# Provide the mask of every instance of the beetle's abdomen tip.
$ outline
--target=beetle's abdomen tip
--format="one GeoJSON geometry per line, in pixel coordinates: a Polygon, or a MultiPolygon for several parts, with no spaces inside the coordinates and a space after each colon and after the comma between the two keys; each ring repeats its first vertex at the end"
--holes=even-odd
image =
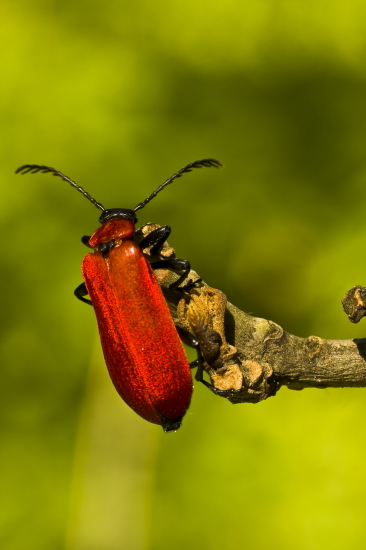
{"type": "Polygon", "coordinates": [[[182,418],[177,418],[179,419],[164,419],[162,426],[165,433],[176,431],[179,429],[182,423],[182,418]]]}

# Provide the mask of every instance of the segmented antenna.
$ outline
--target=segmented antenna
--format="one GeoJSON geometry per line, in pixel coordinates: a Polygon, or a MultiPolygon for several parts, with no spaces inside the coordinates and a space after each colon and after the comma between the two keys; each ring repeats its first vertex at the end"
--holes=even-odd
{"type": "Polygon", "coordinates": [[[103,210],[104,212],[105,208],[88,194],[84,189],[75,182],[59,171],[51,167],[40,165],[23,165],[16,170],[15,173],[20,173],[23,175],[29,173],[38,173],[36,172],[46,173],[51,172],[55,176],[60,177],[68,182],[80,192],[91,202],[99,209],[103,210]]]}
{"type": "Polygon", "coordinates": [[[132,210],[136,211],[141,209],[149,202],[166,186],[171,183],[176,179],[180,177],[185,173],[190,172],[194,168],[209,167],[213,167],[217,168],[224,165],[217,160],[213,159],[202,159],[189,164],[174,174],[161,185],[147,198],[143,202],[139,204],[132,210]]]}

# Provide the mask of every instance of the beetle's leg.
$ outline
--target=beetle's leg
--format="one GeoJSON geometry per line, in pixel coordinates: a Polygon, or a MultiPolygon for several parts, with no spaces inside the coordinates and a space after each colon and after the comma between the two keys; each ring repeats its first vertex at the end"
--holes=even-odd
{"type": "Polygon", "coordinates": [[[92,305],[92,302],[88,299],[85,298],[86,295],[88,295],[88,291],[87,291],[85,283],[83,282],[75,289],[74,294],[78,299],[87,304],[92,305]]]}
{"type": "Polygon", "coordinates": [[[182,291],[186,291],[196,287],[198,284],[202,282],[202,278],[197,278],[199,279],[188,281],[185,285],[181,286],[175,290],[182,292],[182,291]]]}
{"type": "MultiPolygon", "coordinates": [[[[177,288],[186,278],[190,271],[190,264],[187,260],[183,260],[175,258],[168,259],[160,260],[153,262],[150,264],[153,269],[169,269],[179,271],[185,271],[178,279],[178,280],[171,284],[169,287],[170,290],[185,290],[186,287],[177,288]]],[[[192,286],[191,282],[187,284],[191,287],[192,286]]],[[[197,280],[193,283],[196,284],[197,280]]]]}
{"type": "Polygon", "coordinates": [[[183,343],[189,346],[196,349],[198,358],[190,363],[190,369],[197,367],[197,371],[195,376],[195,380],[202,383],[215,394],[226,398],[231,397],[240,392],[242,390],[221,390],[216,388],[210,383],[204,380],[203,375],[204,371],[203,366],[203,357],[199,345],[199,340],[193,335],[186,330],[180,327],[176,327],[178,333],[183,343]]]}
{"type": "Polygon", "coordinates": [[[204,380],[203,375],[204,370],[202,360],[202,354],[197,360],[191,363],[193,369],[197,364],[197,369],[195,377],[195,380],[202,383],[210,390],[216,395],[227,398],[232,397],[236,394],[240,393],[241,391],[240,389],[236,390],[232,389],[225,390],[221,390],[217,388],[210,383],[204,380]]]}
{"type": "MultiPolygon", "coordinates": [[[[179,288],[177,288],[187,276],[190,270],[190,265],[188,261],[171,258],[150,263],[153,269],[161,269],[184,270],[184,274],[175,282],[171,284],[169,288],[173,291],[175,289],[181,291],[187,290],[192,288],[203,279],[199,279],[195,281],[190,281],[185,285],[179,288]]],[[[143,250],[147,248],[151,247],[150,251],[152,255],[158,255],[162,247],[168,238],[171,232],[170,226],[163,226],[154,230],[150,233],[139,243],[139,247],[143,250]]]]}
{"type": "MultiPolygon", "coordinates": [[[[115,242],[116,241],[112,240],[106,243],[100,243],[98,247],[98,251],[102,253],[104,259],[105,258],[107,257],[110,251],[114,246],[115,242]]],[[[81,240],[83,244],[89,248],[93,249],[93,247],[89,244],[90,236],[83,236],[81,240]]]]}
{"type": "Polygon", "coordinates": [[[168,238],[171,232],[170,226],[163,226],[154,230],[142,239],[143,240],[139,243],[139,247],[143,250],[147,248],[152,247],[150,251],[152,255],[158,255],[161,249],[165,242],[168,238]]]}
{"type": "Polygon", "coordinates": [[[197,359],[190,363],[190,368],[192,369],[197,367],[202,370],[203,368],[203,357],[199,345],[199,340],[195,336],[185,329],[181,327],[176,326],[176,329],[181,340],[184,344],[190,347],[195,349],[197,353],[197,359]]]}
{"type": "Polygon", "coordinates": [[[176,325],[176,329],[181,340],[184,344],[190,347],[195,349],[197,353],[197,359],[190,363],[190,368],[192,369],[197,367],[203,369],[203,358],[200,349],[199,344],[199,340],[195,336],[185,329],[176,325]]]}
{"type": "Polygon", "coordinates": [[[89,243],[89,241],[91,237],[92,236],[83,236],[81,239],[82,243],[89,248],[93,248],[89,243]]]}
{"type": "Polygon", "coordinates": [[[180,327],[176,326],[176,329],[180,338],[183,343],[192,348],[199,349],[199,341],[195,336],[185,329],[180,327]]]}
{"type": "Polygon", "coordinates": [[[114,246],[116,241],[112,240],[105,243],[100,243],[98,247],[98,251],[101,252],[104,259],[107,258],[110,251],[114,246]]]}

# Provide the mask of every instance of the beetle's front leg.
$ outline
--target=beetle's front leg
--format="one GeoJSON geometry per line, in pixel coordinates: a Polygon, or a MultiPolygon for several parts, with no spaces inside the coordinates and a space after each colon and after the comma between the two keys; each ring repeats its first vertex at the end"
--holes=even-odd
{"type": "Polygon", "coordinates": [[[86,295],[88,295],[88,291],[87,291],[85,283],[83,282],[75,289],[74,294],[78,299],[87,304],[92,305],[92,304],[91,300],[85,298],[86,295]]]}
{"type": "MultiPolygon", "coordinates": [[[[194,287],[201,279],[194,281],[189,281],[187,284],[180,287],[179,286],[186,278],[190,270],[190,263],[187,261],[174,258],[159,260],[155,261],[150,264],[153,269],[169,269],[179,271],[185,270],[184,271],[183,275],[176,281],[169,286],[169,290],[176,290],[183,291],[194,287]]],[[[170,226],[163,226],[155,229],[145,236],[139,244],[139,247],[143,250],[151,247],[150,252],[151,255],[159,255],[160,252],[164,244],[167,240],[171,232],[170,226]]]]}
{"type": "Polygon", "coordinates": [[[162,247],[168,238],[171,232],[170,226],[162,226],[154,230],[143,238],[141,242],[139,243],[139,247],[143,250],[148,249],[146,248],[152,247],[150,251],[151,255],[158,255],[162,247]]]}
{"type": "Polygon", "coordinates": [[[170,269],[176,271],[185,271],[173,284],[169,285],[169,290],[177,290],[182,291],[194,287],[197,283],[201,282],[201,278],[195,281],[191,281],[182,287],[178,287],[187,277],[190,271],[190,265],[189,261],[175,258],[169,258],[171,259],[158,260],[150,264],[153,269],[170,269]]]}
{"type": "Polygon", "coordinates": [[[93,248],[89,243],[89,239],[90,241],[91,236],[84,236],[81,238],[81,242],[86,246],[89,248],[93,249],[93,248]]]}

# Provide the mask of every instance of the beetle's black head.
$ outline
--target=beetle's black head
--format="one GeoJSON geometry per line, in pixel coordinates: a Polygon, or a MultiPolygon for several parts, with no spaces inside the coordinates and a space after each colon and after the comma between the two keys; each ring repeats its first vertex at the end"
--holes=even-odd
{"type": "Polygon", "coordinates": [[[99,219],[100,223],[103,224],[112,219],[122,219],[131,220],[135,224],[137,223],[138,219],[134,211],[129,209],[114,208],[116,209],[104,209],[99,219]]]}

